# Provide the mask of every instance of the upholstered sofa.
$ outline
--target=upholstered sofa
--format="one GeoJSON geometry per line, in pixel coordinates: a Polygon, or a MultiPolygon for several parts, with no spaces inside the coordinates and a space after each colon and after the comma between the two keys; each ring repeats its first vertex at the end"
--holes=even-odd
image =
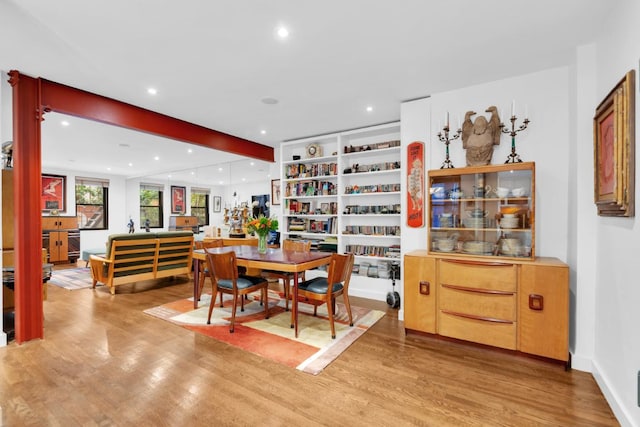
{"type": "Polygon", "coordinates": [[[191,273],[194,241],[194,237],[192,231],[176,231],[172,232],[117,234],[110,235],[106,244],[105,256],[90,255],[90,263],[94,289],[98,282],[103,283],[110,288],[110,294],[115,294],[115,288],[119,285],[145,280],[162,278],[191,273]]]}

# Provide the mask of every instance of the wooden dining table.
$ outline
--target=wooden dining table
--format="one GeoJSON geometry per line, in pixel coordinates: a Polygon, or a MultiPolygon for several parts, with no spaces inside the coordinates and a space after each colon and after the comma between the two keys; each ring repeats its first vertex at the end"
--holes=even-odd
{"type": "MultiPolygon", "coordinates": [[[[292,308],[294,316],[294,322],[292,326],[295,330],[295,336],[298,337],[298,285],[299,273],[330,263],[332,253],[319,251],[303,252],[286,250],[278,248],[268,248],[266,253],[260,254],[256,246],[226,246],[225,247],[194,250],[193,256],[194,264],[194,283],[193,287],[194,303],[194,309],[198,307],[200,262],[206,262],[206,251],[213,253],[219,253],[232,251],[236,252],[237,265],[252,270],[270,270],[294,273],[293,299],[292,308]]],[[[212,304],[216,296],[212,296],[212,304]]]]}

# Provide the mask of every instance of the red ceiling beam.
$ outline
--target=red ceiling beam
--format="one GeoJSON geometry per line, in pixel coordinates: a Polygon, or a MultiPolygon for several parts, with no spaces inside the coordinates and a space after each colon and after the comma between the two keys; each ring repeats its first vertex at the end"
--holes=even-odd
{"type": "Polygon", "coordinates": [[[13,98],[13,141],[15,233],[15,340],[19,343],[43,337],[43,315],[41,250],[42,246],[40,201],[41,189],[41,126],[42,114],[47,111],[53,111],[199,145],[218,150],[267,161],[274,161],[273,148],[108,98],[39,78],[33,78],[12,70],[9,74],[13,98]]]}
{"type": "Polygon", "coordinates": [[[41,79],[41,102],[46,111],[53,111],[117,126],[148,133],[239,155],[272,162],[274,161],[274,148],[181,120],[116,100],[43,79],[41,79]]]}

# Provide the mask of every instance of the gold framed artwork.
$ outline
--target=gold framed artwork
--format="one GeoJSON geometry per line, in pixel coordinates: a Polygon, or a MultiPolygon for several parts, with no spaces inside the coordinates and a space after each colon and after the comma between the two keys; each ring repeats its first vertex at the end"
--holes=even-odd
{"type": "Polygon", "coordinates": [[[633,217],[635,213],[635,202],[634,198],[635,182],[635,70],[631,70],[625,76],[613,89],[597,107],[594,119],[594,199],[599,216],[612,216],[633,217]]]}
{"type": "Polygon", "coordinates": [[[271,204],[274,205],[280,205],[281,203],[281,180],[279,179],[272,179],[271,182],[271,204]]]}

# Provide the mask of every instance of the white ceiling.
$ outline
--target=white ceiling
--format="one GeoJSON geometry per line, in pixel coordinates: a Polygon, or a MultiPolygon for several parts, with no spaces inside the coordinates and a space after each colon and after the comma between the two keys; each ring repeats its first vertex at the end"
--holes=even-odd
{"type": "MultiPolygon", "coordinates": [[[[399,120],[401,102],[435,93],[572,63],[576,46],[592,42],[600,29],[598,24],[616,3],[609,0],[485,0],[481,2],[466,0],[327,0],[315,2],[296,0],[193,0],[171,1],[112,0],[105,2],[70,0],[0,0],[0,70],[15,70],[110,97],[276,148],[280,141],[399,120]],[[290,38],[278,40],[274,30],[281,24],[290,28],[290,38]],[[154,97],[145,92],[151,85],[159,90],[154,97]],[[276,98],[277,104],[264,104],[263,98],[276,98]]],[[[147,135],[113,128],[107,131],[104,125],[74,123],[60,130],[61,116],[48,113],[43,130],[43,167],[62,167],[90,172],[112,167],[110,173],[136,176],[166,173],[198,166],[204,177],[204,166],[228,161],[221,153],[207,150],[184,155],[187,144],[162,142],[147,135]],[[157,153],[161,160],[150,162],[150,156],[157,153]]]]}

